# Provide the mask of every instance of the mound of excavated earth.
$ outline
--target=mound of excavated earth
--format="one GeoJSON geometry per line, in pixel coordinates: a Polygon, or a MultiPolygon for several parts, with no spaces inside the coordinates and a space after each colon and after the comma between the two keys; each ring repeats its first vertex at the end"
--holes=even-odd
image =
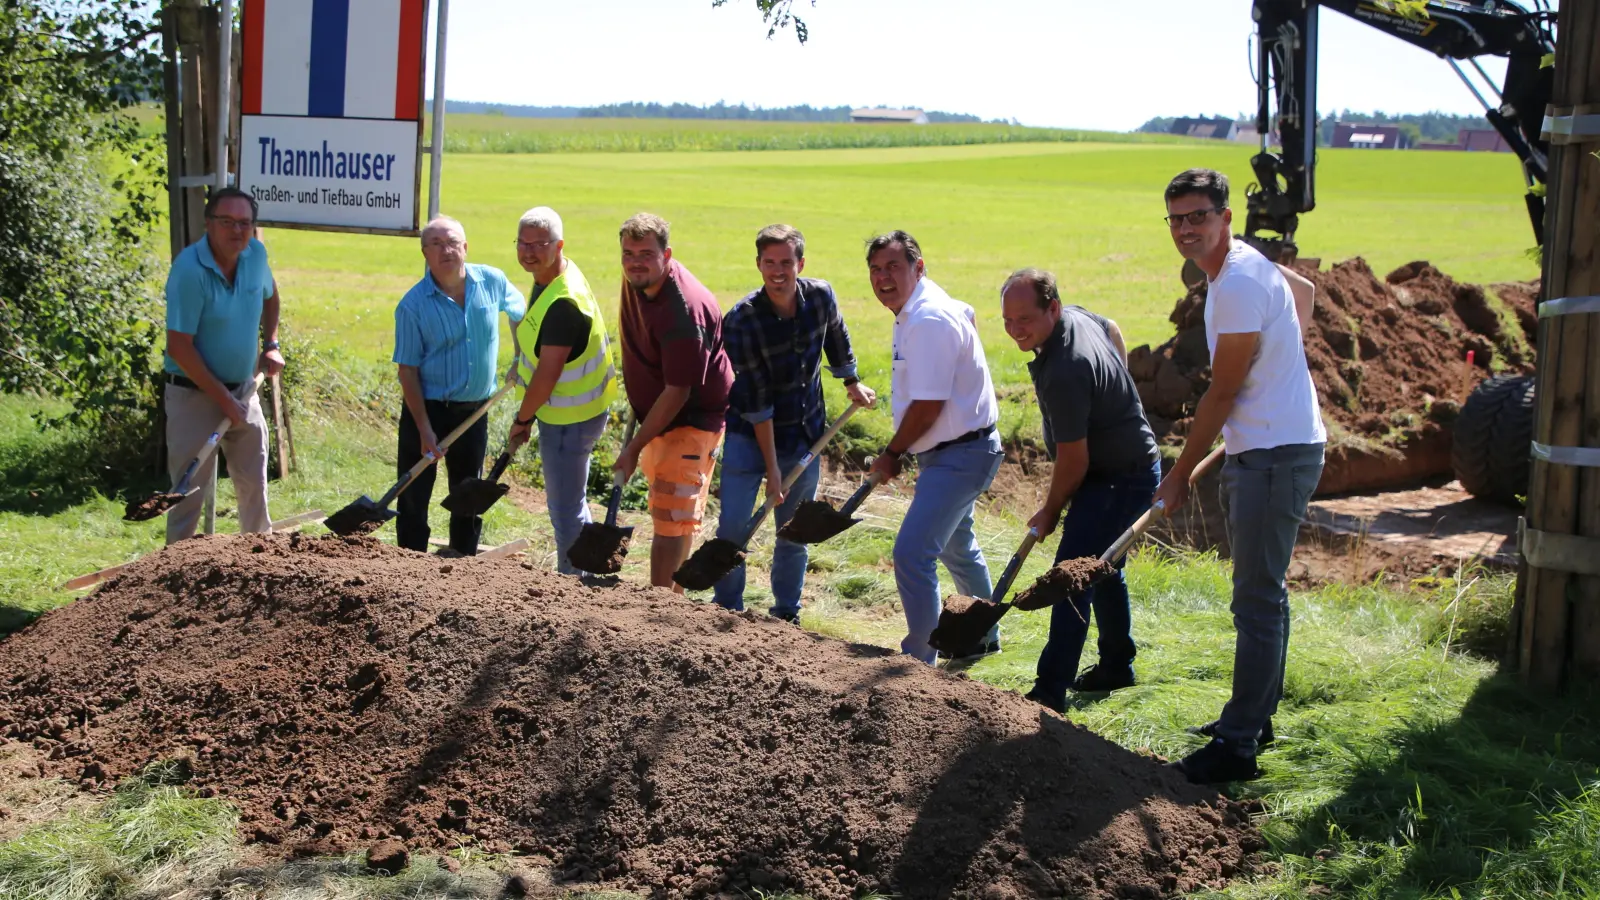
{"type": "Polygon", "coordinates": [[[364,539],[290,536],[196,538],[141,560],[95,592],[0,643],[0,734],[47,752],[46,771],[103,788],[155,759],[188,758],[196,788],[239,805],[244,837],[292,853],[337,853],[397,838],[413,849],[447,849],[464,842],[525,856],[570,882],[598,883],[668,897],[792,890],[820,898],[883,892],[902,897],[1157,897],[1219,885],[1244,868],[1260,842],[1243,808],[1016,696],[868,647],[823,638],[763,617],[725,612],[647,587],[596,589],[507,560],[438,560],[364,539]]]}
{"type": "MultiPolygon", "coordinates": [[[[1534,306],[1535,288],[1513,282],[1492,287],[1514,322],[1504,322],[1482,286],[1456,282],[1426,262],[1411,262],[1380,279],[1360,257],[1321,271],[1300,270],[1316,284],[1316,307],[1305,339],[1307,360],[1326,420],[1360,439],[1354,444],[1333,440],[1319,493],[1374,489],[1406,483],[1450,470],[1450,424],[1472,387],[1489,374],[1493,362],[1513,371],[1531,371],[1537,321],[1534,306]]],[[[1204,283],[1177,303],[1170,317],[1178,333],[1159,347],[1134,347],[1128,362],[1156,436],[1178,443],[1212,377],[1204,329],[1206,290],[1204,283]]]]}

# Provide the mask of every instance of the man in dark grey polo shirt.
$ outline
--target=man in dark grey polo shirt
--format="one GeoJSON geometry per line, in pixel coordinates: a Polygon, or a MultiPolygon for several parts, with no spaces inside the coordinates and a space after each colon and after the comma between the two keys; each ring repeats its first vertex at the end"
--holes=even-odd
{"type": "MultiPolygon", "coordinates": [[[[1042,415],[1045,446],[1055,465],[1045,503],[1027,524],[1043,538],[1053,532],[1070,500],[1055,561],[1101,555],[1149,506],[1160,478],[1159,453],[1126,363],[1120,332],[1114,322],[1075,306],[1063,307],[1053,274],[1033,268],[1016,271],[1001,288],[1005,329],[1021,349],[1036,353],[1028,367],[1042,415]]],[[[1049,638],[1038,662],[1035,687],[1026,696],[1060,713],[1065,707],[1066,690],[1107,691],[1133,685],[1135,646],[1132,639],[1128,593],[1120,562],[1115,577],[1106,579],[1072,603],[1053,608],[1049,638]],[[1076,678],[1091,608],[1099,629],[1099,662],[1076,678]]]]}

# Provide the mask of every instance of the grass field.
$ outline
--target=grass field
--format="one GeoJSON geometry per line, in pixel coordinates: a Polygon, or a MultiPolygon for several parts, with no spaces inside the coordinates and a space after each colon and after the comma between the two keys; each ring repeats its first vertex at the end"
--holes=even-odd
{"type": "MultiPolygon", "coordinates": [[[[933,278],[975,306],[1010,430],[1037,429],[1021,355],[1000,330],[994,295],[1003,276],[1021,265],[1045,265],[1062,275],[1065,296],[1119,319],[1133,344],[1164,340],[1177,287],[1177,258],[1161,221],[1160,191],[1172,173],[1199,164],[1229,173],[1241,203],[1250,148],[1061,142],[824,151],[452,154],[445,163],[443,209],[466,222],[473,260],[504,267],[525,285],[512,251],[515,218],[529,205],[551,204],[566,217],[568,247],[614,313],[618,268],[615,228],[629,214],[647,208],[673,221],[675,253],[729,304],[756,285],[752,236],[761,225],[788,220],[808,233],[808,273],[836,283],[868,383],[888,387],[890,318],[868,293],[860,245],[873,232],[903,226],[921,238],[933,278]]],[[[1510,601],[1505,578],[1402,593],[1355,585],[1295,595],[1295,640],[1280,744],[1264,757],[1271,776],[1239,792],[1263,800],[1269,868],[1227,890],[1229,897],[1496,898],[1599,897],[1600,733],[1587,692],[1556,700],[1529,695],[1462,647],[1501,627],[1510,601]]],[[[297,398],[300,471],[272,486],[274,515],[338,507],[393,480],[392,307],[423,266],[415,240],[273,230],[266,236],[283,293],[297,398]]],[[[1324,151],[1318,173],[1320,203],[1299,234],[1304,253],[1332,260],[1364,254],[1378,272],[1425,258],[1464,281],[1534,278],[1515,160],[1501,155],[1324,151]]],[[[80,461],[94,457],[92,431],[37,432],[28,416],[56,406],[32,397],[0,396],[0,635],[76,595],[53,588],[68,577],[156,549],[161,523],[124,524],[120,504],[159,483],[113,483],[80,461]]],[[[1227,611],[1227,565],[1212,558],[1144,552],[1132,562],[1141,687],[1076,705],[1071,719],[1128,746],[1178,754],[1192,743],[1181,728],[1209,717],[1227,691],[1232,630],[1227,611]]],[[[0,845],[0,893],[59,864],[87,879],[77,896],[129,897],[185,866],[232,858],[209,839],[230,821],[225,810],[189,808],[159,854],[87,840],[129,821],[172,820],[173,795],[140,788],[96,817],[0,845]]],[[[893,539],[894,505],[886,497],[882,523],[856,529],[813,554],[806,626],[893,647],[902,627],[886,556],[893,539]]],[[[971,672],[1002,689],[1025,688],[1046,631],[1043,614],[1007,618],[1007,652],[971,672]]],[[[378,896],[379,888],[342,882],[340,862],[282,874],[264,897],[378,896]]],[[[550,564],[549,522],[536,509],[505,500],[489,516],[486,542],[532,536],[535,561],[550,564]]],[[[1011,552],[1023,530],[1013,514],[989,510],[978,525],[992,564],[1011,552]]],[[[473,889],[428,866],[404,896],[474,896],[473,889]]],[[[868,438],[888,433],[888,413],[866,414],[868,438]]],[[[232,531],[230,487],[223,482],[220,530],[232,531]]],[[[751,575],[750,605],[764,607],[765,576],[751,575]]],[[[491,432],[498,443],[507,410],[498,411],[491,432]]],[[[1036,554],[1022,583],[1045,564],[1036,554]]]]}
{"type": "MultiPolygon", "coordinates": [[[[870,296],[861,249],[864,238],[897,226],[915,233],[925,250],[931,278],[976,307],[986,348],[1001,393],[1026,387],[1025,359],[999,328],[996,290],[1007,273],[1024,265],[1043,265],[1061,276],[1064,297],[1117,318],[1133,344],[1159,342],[1171,334],[1167,316],[1179,294],[1178,260],[1162,221],[1161,191],[1171,175],[1189,166],[1213,166],[1231,175],[1238,203],[1249,178],[1247,147],[1019,143],[962,147],[750,153],[450,155],[445,167],[441,209],[466,223],[471,259],[504,268],[525,284],[512,248],[516,218],[530,205],[551,205],[565,217],[567,253],[582,266],[613,316],[620,277],[615,234],[621,221],[638,210],[656,211],[673,223],[675,255],[719,295],[725,307],[759,284],[753,264],[755,231],[774,221],[789,221],[807,233],[807,274],[835,283],[869,383],[887,386],[891,318],[870,296]]],[[[1534,278],[1536,269],[1522,254],[1532,241],[1520,198],[1516,161],[1506,155],[1325,151],[1319,171],[1321,202],[1299,233],[1303,252],[1332,261],[1363,254],[1380,273],[1413,259],[1427,259],[1464,281],[1534,278]]],[[[386,364],[392,344],[392,306],[422,270],[414,240],[280,230],[267,233],[273,263],[285,296],[285,320],[299,336],[349,356],[351,364],[386,364]]],[[[888,414],[866,416],[869,431],[882,434],[888,414]]],[[[1007,429],[1026,429],[1028,416],[1008,411],[1007,429]]]]}

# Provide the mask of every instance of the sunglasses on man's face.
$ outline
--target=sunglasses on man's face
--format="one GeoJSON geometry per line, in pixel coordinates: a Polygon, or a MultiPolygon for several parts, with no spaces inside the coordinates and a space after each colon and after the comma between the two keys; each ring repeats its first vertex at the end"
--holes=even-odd
{"type": "Polygon", "coordinates": [[[1190,226],[1198,226],[1204,223],[1211,213],[1220,213],[1225,209],[1221,207],[1210,208],[1192,211],[1187,213],[1170,215],[1163,217],[1169,228],[1177,228],[1186,221],[1190,226]]]}

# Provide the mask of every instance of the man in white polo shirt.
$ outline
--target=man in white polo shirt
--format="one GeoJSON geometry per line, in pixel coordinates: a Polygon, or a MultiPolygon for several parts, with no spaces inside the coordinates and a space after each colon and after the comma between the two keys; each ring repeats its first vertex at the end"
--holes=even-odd
{"type": "Polygon", "coordinates": [[[1193,782],[1209,784],[1251,779],[1261,775],[1256,760],[1260,744],[1272,741],[1271,718],[1281,697],[1291,619],[1285,577],[1301,522],[1321,474],[1326,435],[1304,352],[1297,301],[1284,274],[1253,247],[1232,239],[1227,178],[1211,169],[1191,169],[1176,176],[1165,190],[1169,229],[1181,256],[1194,260],[1209,278],[1205,320],[1213,381],[1197,407],[1183,452],[1157,489],[1155,498],[1173,513],[1187,500],[1191,474],[1221,431],[1228,456],[1223,475],[1233,566],[1233,615],[1237,634],[1232,693],[1218,720],[1191,730],[1212,740],[1174,765],[1193,782]]]}
{"type": "MultiPolygon", "coordinates": [[[[896,581],[908,628],[901,650],[931,665],[938,655],[928,642],[942,607],[936,562],[944,561],[961,594],[987,599],[992,589],[989,572],[973,530],[974,503],[995,478],[1003,455],[995,426],[999,410],[971,305],[953,299],[926,276],[920,246],[910,234],[897,230],[869,240],[866,254],[872,288],[883,306],[896,315],[893,336],[892,409],[895,432],[884,452],[874,462],[871,470],[887,479],[899,475],[901,454],[915,453],[918,466],[916,492],[897,535],[893,553],[896,581]]],[[[979,645],[957,657],[970,658],[999,651],[998,629],[993,629],[979,645]]]]}

